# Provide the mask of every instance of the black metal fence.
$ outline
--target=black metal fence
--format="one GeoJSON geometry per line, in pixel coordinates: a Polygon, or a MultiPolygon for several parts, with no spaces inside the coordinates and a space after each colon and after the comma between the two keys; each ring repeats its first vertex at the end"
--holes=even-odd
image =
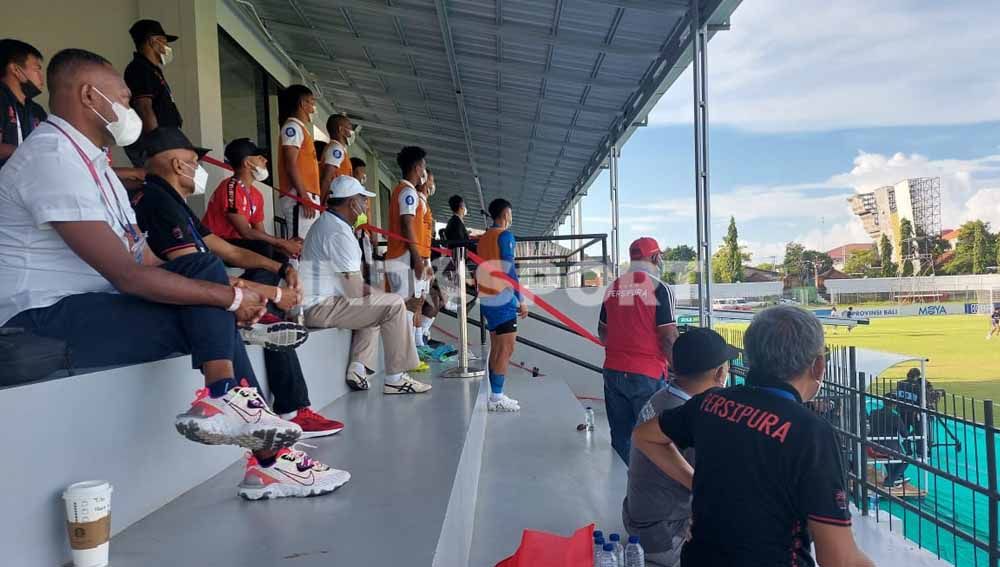
{"type": "MultiPolygon", "coordinates": [[[[907,379],[874,377],[859,371],[855,347],[832,347],[829,352],[826,378],[817,398],[808,405],[832,424],[838,433],[852,501],[862,513],[946,561],[962,567],[1000,567],[1000,543],[998,539],[997,435],[994,402],[951,394],[936,388],[920,374],[907,379]]],[[[719,329],[728,342],[742,349],[742,329],[719,329]]],[[[747,369],[741,358],[733,362],[731,383],[742,383],[747,369]]]]}

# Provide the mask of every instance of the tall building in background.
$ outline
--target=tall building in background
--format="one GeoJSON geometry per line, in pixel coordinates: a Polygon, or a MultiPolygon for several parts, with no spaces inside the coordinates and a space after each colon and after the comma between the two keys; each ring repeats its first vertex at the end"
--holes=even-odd
{"type": "Polygon", "coordinates": [[[866,231],[877,245],[883,235],[888,237],[893,246],[893,261],[898,264],[907,259],[913,261],[915,274],[924,266],[930,266],[930,242],[927,236],[938,236],[941,232],[941,209],[940,178],[923,177],[906,179],[890,186],[883,186],[869,193],[859,194],[849,199],[854,213],[860,218],[866,231]],[[904,257],[901,244],[900,224],[903,219],[908,219],[914,227],[914,238],[910,243],[908,254],[904,257]]]}

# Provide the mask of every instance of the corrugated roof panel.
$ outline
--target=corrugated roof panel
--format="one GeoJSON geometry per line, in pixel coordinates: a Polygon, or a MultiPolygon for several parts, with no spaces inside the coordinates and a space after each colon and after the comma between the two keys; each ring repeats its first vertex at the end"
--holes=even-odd
{"type": "MultiPolygon", "coordinates": [[[[271,32],[284,49],[316,76],[332,104],[365,124],[362,134],[389,164],[402,144],[424,145],[440,191],[431,202],[435,212],[447,213],[446,198],[457,191],[478,209],[462,118],[457,102],[447,44],[441,32],[442,21],[448,20],[454,59],[458,69],[472,147],[487,201],[500,195],[516,200],[515,230],[522,234],[546,232],[558,221],[570,196],[583,191],[580,181],[603,160],[610,135],[609,128],[622,122],[625,102],[639,96],[640,83],[684,13],[664,4],[643,0],[445,0],[446,14],[437,14],[437,3],[420,0],[252,0],[271,32]]],[[[706,0],[711,12],[724,5],[726,18],[740,0],[706,0]]]]}

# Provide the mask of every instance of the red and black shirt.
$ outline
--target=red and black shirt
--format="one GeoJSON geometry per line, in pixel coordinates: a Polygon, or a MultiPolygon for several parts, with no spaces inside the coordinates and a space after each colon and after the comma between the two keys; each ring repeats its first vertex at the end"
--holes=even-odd
{"type": "Polygon", "coordinates": [[[604,365],[605,369],[638,374],[656,379],[667,376],[667,360],[661,348],[657,329],[662,326],[675,324],[674,301],[670,287],[651,274],[640,270],[634,270],[622,275],[608,288],[600,313],[600,322],[607,326],[606,354],[604,365]]]}
{"type": "Polygon", "coordinates": [[[803,405],[797,391],[781,382],[752,379],[751,383],[768,386],[741,386],[725,389],[713,389],[692,398],[681,407],[663,412],[659,418],[660,429],[682,449],[693,446],[697,451],[693,495],[691,540],[684,546],[682,563],[702,567],[748,567],[769,566],[814,567],[807,520],[839,526],[851,526],[843,462],[834,428],[803,405]]]}
{"type": "MultiPolygon", "coordinates": [[[[4,83],[0,83],[0,143],[17,146],[43,121],[48,117],[45,110],[38,104],[29,98],[22,104],[4,83]]],[[[0,168],[5,164],[6,160],[0,160],[0,168]]]]}

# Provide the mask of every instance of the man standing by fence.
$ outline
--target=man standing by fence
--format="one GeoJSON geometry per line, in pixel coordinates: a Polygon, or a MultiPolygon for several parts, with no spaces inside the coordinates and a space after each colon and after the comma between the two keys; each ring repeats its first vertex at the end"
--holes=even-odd
{"type": "Polygon", "coordinates": [[[670,477],[693,491],[691,536],[682,550],[682,564],[703,567],[745,567],[763,565],[873,567],[874,563],[859,550],[853,537],[844,468],[837,436],[833,427],[802,404],[818,394],[826,369],[823,328],[815,315],[797,307],[781,305],[757,313],[744,337],[746,359],[751,369],[745,385],[722,389],[712,389],[691,398],[687,403],[637,427],[633,438],[637,448],[670,477]],[[678,450],[693,447],[697,452],[697,472],[686,462],[678,450]],[[815,561],[809,552],[815,541],[815,561]]]}
{"type": "Polygon", "coordinates": [[[598,332],[606,347],[606,355],[603,368],[605,400],[613,447],[625,463],[629,463],[630,437],[641,410],[651,396],[664,386],[667,373],[667,362],[671,359],[674,341],[678,338],[672,293],[667,285],[659,279],[662,267],[662,255],[655,238],[643,237],[633,242],[629,248],[631,263],[629,270],[610,285],[600,312],[598,332]]]}

